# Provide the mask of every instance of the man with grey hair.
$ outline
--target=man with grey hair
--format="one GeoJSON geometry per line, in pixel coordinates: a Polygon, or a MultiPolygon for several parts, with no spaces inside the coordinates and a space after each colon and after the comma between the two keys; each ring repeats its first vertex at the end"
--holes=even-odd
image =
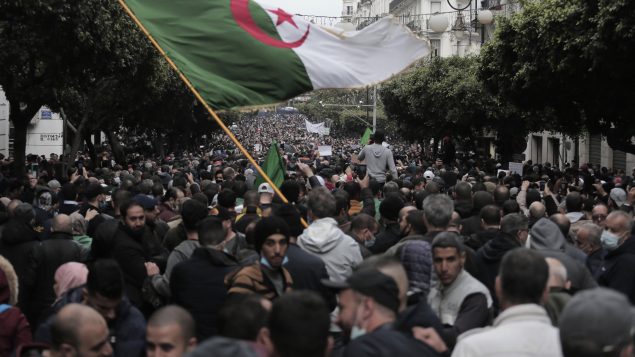
{"type": "Polygon", "coordinates": [[[602,234],[601,239],[602,246],[608,251],[601,269],[601,274],[598,279],[598,283],[602,286],[608,287],[620,291],[629,297],[631,304],[635,304],[635,239],[632,239],[632,235],[633,219],[631,215],[623,211],[613,211],[606,217],[606,228],[602,234]]]}
{"type": "Polygon", "coordinates": [[[298,245],[304,250],[321,258],[324,262],[330,279],[338,282],[343,281],[352,274],[353,269],[363,260],[358,243],[351,237],[345,234],[338,226],[337,221],[333,218],[336,213],[336,199],[325,187],[315,187],[309,195],[307,204],[309,220],[312,222],[298,238],[298,245]]]}
{"type": "Polygon", "coordinates": [[[495,290],[495,279],[498,274],[500,264],[504,255],[509,251],[524,246],[528,236],[528,218],[522,214],[508,214],[502,218],[500,231],[498,235],[487,243],[477,251],[475,261],[477,268],[475,277],[487,287],[493,299],[494,312],[498,312],[499,306],[495,290]]]}
{"type": "Polygon", "coordinates": [[[594,223],[586,222],[578,227],[576,241],[576,246],[586,254],[587,256],[585,264],[595,279],[598,279],[598,273],[606,255],[606,251],[602,248],[601,239],[603,228],[594,223]]]}
{"type": "Polygon", "coordinates": [[[454,204],[448,195],[441,194],[432,194],[425,198],[423,202],[424,221],[427,231],[423,239],[430,244],[439,233],[446,231],[452,218],[452,215],[454,211],[454,204]]]}

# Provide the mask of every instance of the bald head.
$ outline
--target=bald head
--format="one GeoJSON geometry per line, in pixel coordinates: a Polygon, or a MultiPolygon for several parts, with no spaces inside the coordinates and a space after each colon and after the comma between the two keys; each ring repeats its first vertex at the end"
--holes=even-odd
{"type": "Polygon", "coordinates": [[[72,234],[72,222],[71,217],[65,214],[58,214],[58,215],[54,217],[52,222],[52,226],[51,228],[53,232],[56,232],[72,234]]]}
{"type": "Polygon", "coordinates": [[[174,305],[168,305],[158,310],[152,315],[148,321],[148,327],[163,327],[173,325],[179,326],[178,328],[184,341],[188,341],[195,336],[195,323],[189,312],[181,307],[174,305]]]}
{"type": "Polygon", "coordinates": [[[548,257],[544,259],[547,261],[549,268],[549,278],[547,284],[548,289],[555,288],[562,288],[567,289],[571,286],[567,276],[567,271],[563,264],[558,260],[554,258],[548,257]]]}
{"type": "Polygon", "coordinates": [[[53,349],[58,351],[62,349],[64,345],[69,345],[78,349],[83,339],[82,332],[91,332],[98,334],[105,332],[106,338],[108,335],[108,328],[105,320],[97,311],[85,305],[72,303],[64,306],[57,314],[54,318],[51,327],[51,338],[53,349]]]}
{"type": "Polygon", "coordinates": [[[569,218],[563,214],[557,213],[558,214],[553,214],[549,219],[556,224],[559,228],[564,237],[568,237],[571,224],[569,218]]]}
{"type": "Polygon", "coordinates": [[[546,209],[545,205],[538,201],[534,201],[529,207],[529,217],[533,220],[537,220],[541,218],[545,217],[546,209]]]}
{"type": "Polygon", "coordinates": [[[14,198],[7,206],[7,211],[8,211],[10,216],[14,216],[15,209],[23,202],[14,198]]]}

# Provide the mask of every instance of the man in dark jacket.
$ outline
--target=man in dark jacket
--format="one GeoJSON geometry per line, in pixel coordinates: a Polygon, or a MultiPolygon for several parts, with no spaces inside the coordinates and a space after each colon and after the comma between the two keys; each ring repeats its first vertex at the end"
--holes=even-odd
{"type": "MultiPolygon", "coordinates": [[[[103,316],[107,323],[110,331],[110,339],[114,352],[114,356],[140,356],[145,355],[145,343],[146,321],[138,309],[131,305],[129,301],[124,295],[124,285],[122,271],[114,260],[99,260],[90,265],[86,285],[81,286],[70,290],[61,297],[59,301],[54,304],[52,308],[54,315],[65,306],[72,303],[78,303],[92,307],[103,316]]],[[[55,316],[51,316],[37,328],[34,341],[51,344],[51,324],[55,316]]]]}
{"type": "MultiPolygon", "coordinates": [[[[37,239],[37,232],[33,229],[33,225],[35,217],[33,207],[27,203],[18,203],[13,211],[13,216],[4,227],[2,234],[2,242],[0,245],[0,255],[4,256],[13,266],[18,277],[19,281],[19,287],[25,284],[24,280],[30,267],[30,252],[40,243],[37,239]]],[[[30,309],[31,305],[31,297],[28,289],[19,289],[18,305],[30,321],[34,321],[34,317],[31,313],[30,309]]]]}
{"type": "Polygon", "coordinates": [[[394,279],[376,269],[362,269],[356,272],[344,282],[338,283],[327,283],[334,288],[341,289],[339,296],[340,309],[337,322],[345,333],[350,334],[350,342],[340,350],[333,354],[337,356],[400,356],[404,357],[413,356],[437,356],[436,352],[427,345],[406,334],[394,329],[392,325],[396,319],[400,306],[399,289],[394,279]]]}
{"type": "Polygon", "coordinates": [[[400,229],[398,221],[399,212],[404,206],[403,200],[397,195],[388,195],[380,204],[379,211],[385,224],[385,230],[376,236],[375,244],[367,248],[374,254],[378,254],[383,253],[398,242],[401,238],[400,229]]]}
{"type": "Polygon", "coordinates": [[[70,217],[64,214],[60,214],[53,218],[52,227],[52,233],[49,238],[35,246],[30,255],[30,265],[23,279],[23,285],[19,288],[28,290],[31,297],[30,315],[34,319],[31,321],[34,327],[39,320],[40,314],[54,302],[56,297],[53,289],[55,273],[60,266],[68,262],[79,262],[84,261],[87,256],[87,252],[77,243],[73,239],[72,234],[72,227],[70,217]]]}
{"type": "Polygon", "coordinates": [[[606,222],[606,229],[602,234],[601,240],[604,247],[608,251],[603,264],[600,270],[601,275],[598,280],[599,284],[619,291],[625,294],[634,305],[635,301],[635,241],[632,234],[633,221],[629,214],[622,211],[614,211],[608,215],[606,222]]]}
{"type": "Polygon", "coordinates": [[[494,316],[499,312],[499,304],[495,290],[495,279],[499,272],[499,267],[503,257],[508,251],[524,246],[528,235],[528,221],[525,215],[519,214],[508,214],[502,218],[499,234],[493,239],[489,241],[477,251],[475,262],[477,269],[475,277],[487,287],[493,299],[493,304],[494,316]]]}
{"type": "Polygon", "coordinates": [[[86,201],[79,210],[80,214],[86,218],[89,214],[91,215],[96,213],[96,215],[89,220],[87,235],[94,238],[98,226],[105,221],[107,216],[103,215],[99,204],[105,200],[104,190],[101,184],[94,182],[87,185],[84,193],[86,201]]]}
{"type": "Polygon", "coordinates": [[[132,303],[143,311],[151,312],[144,310],[150,308],[144,304],[141,291],[145,280],[147,276],[146,263],[156,263],[160,268],[161,264],[154,259],[157,256],[161,257],[164,250],[159,242],[155,240],[155,236],[145,224],[145,215],[144,208],[138,203],[133,200],[122,205],[121,211],[125,220],[119,226],[115,236],[115,242],[112,252],[112,256],[119,264],[124,275],[127,295],[132,303]]]}
{"type": "Polygon", "coordinates": [[[226,231],[220,219],[216,217],[207,217],[199,223],[198,239],[201,247],[195,250],[190,259],[176,265],[172,271],[170,279],[170,286],[172,302],[188,310],[195,320],[197,327],[197,340],[201,341],[216,334],[218,313],[227,296],[227,289],[224,283],[225,276],[239,267],[237,261],[230,255],[224,252],[222,244],[226,235],[226,231]]]}
{"type": "Polygon", "coordinates": [[[80,208],[78,201],[77,203],[78,196],[77,189],[74,183],[67,183],[61,188],[60,194],[62,201],[59,206],[58,212],[69,215],[74,212],[78,211],[80,208]]]}

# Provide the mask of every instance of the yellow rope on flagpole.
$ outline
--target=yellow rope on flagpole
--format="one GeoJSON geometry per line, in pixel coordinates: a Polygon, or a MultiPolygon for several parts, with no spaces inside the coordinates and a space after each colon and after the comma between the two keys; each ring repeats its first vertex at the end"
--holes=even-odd
{"type": "MultiPolygon", "coordinates": [[[[271,186],[284,203],[288,203],[287,199],[260,166],[238,140],[228,127],[224,124],[217,114],[202,97],[189,80],[169,57],[159,44],[135,15],[127,5],[124,0],[118,0],[119,3],[125,11],[147,37],[153,45],[165,59],[169,64],[178,74],[181,79],[195,96],[197,100],[201,103],[217,123],[230,138],[242,153],[256,169],[258,172],[271,186]]],[[[308,223],[301,217],[302,223],[305,227],[308,227],[308,223]]]]}

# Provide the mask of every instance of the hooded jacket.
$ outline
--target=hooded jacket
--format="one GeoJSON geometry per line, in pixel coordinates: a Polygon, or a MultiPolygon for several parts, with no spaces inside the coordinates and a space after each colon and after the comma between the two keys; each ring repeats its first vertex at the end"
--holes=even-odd
{"type": "Polygon", "coordinates": [[[504,255],[509,251],[521,247],[520,243],[512,236],[504,232],[500,232],[497,236],[483,245],[476,253],[475,262],[476,268],[477,266],[475,277],[487,287],[493,299],[494,314],[498,312],[499,305],[495,291],[495,279],[498,274],[501,261],[504,255]]]}
{"type": "Polygon", "coordinates": [[[314,221],[298,238],[298,245],[304,250],[321,258],[324,262],[329,276],[332,281],[343,281],[352,274],[353,269],[363,260],[358,243],[352,238],[343,233],[339,228],[336,221],[332,218],[324,218],[314,221]]]}
{"type": "Polygon", "coordinates": [[[366,145],[359,154],[358,159],[361,161],[365,160],[368,174],[379,183],[384,183],[386,180],[386,171],[390,171],[393,178],[398,178],[398,175],[391,150],[385,147],[381,144],[374,144],[370,145],[366,145]]]}
{"type": "Polygon", "coordinates": [[[0,256],[0,352],[0,356],[9,356],[19,345],[24,344],[31,343],[32,338],[29,323],[19,308],[11,306],[17,303],[18,295],[18,279],[14,270],[9,261],[0,256]]]}
{"type": "Polygon", "coordinates": [[[570,245],[565,239],[557,225],[545,217],[536,222],[530,231],[530,248],[538,251],[544,256],[558,259],[565,267],[572,285],[572,291],[596,287],[597,283],[593,279],[589,271],[584,264],[574,258],[577,257],[576,248],[570,245]]]}

